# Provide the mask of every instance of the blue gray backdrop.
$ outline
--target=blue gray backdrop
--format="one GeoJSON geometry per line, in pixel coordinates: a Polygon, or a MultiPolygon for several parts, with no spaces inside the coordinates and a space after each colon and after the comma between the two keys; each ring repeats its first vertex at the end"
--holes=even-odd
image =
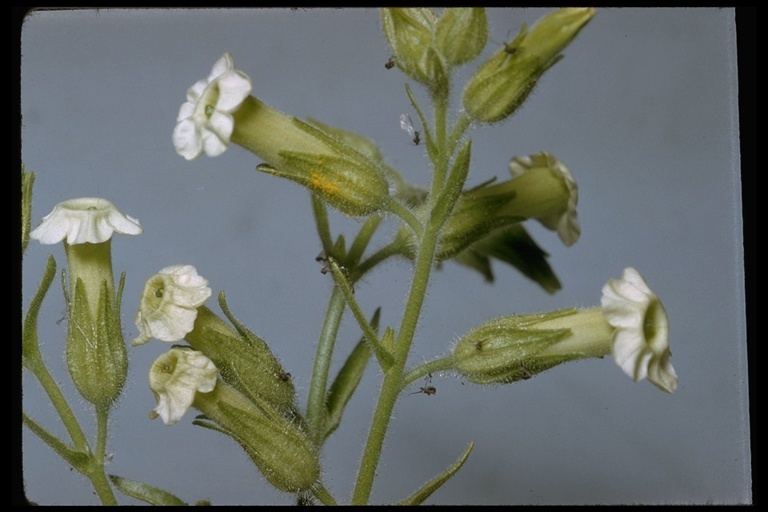
{"type": "MultiPolygon", "coordinates": [[[[736,41],[733,9],[602,9],[566,51],[566,58],[548,72],[520,112],[502,125],[474,129],[470,185],[505,174],[509,158],[547,150],[565,162],[579,182],[582,237],[575,246],[565,249],[555,234],[531,223],[530,231],[550,256],[564,289],[551,297],[512,269],[496,265],[497,282],[488,286],[477,274],[451,263],[435,274],[411,360],[416,363],[444,353],[460,335],[491,316],[599,304],[601,286],[628,266],[636,267],[664,302],[670,317],[673,360],[681,381],[675,394],[666,395],[647,382],[635,384],[609,359],[573,363],[512,386],[480,388],[449,375],[432,376],[437,395],[407,394],[398,403],[372,495],[374,503],[390,503],[404,497],[452,463],[471,440],[476,449],[456,477],[427,501],[433,504],[577,504],[748,503],[751,497],[737,109],[736,41]]],[[[234,314],[269,342],[294,377],[301,402],[305,403],[315,345],[332,282],[315,261],[319,248],[306,192],[295,184],[255,172],[258,159],[235,145],[221,156],[188,162],[175,153],[170,136],[187,88],[203,77],[226,50],[253,80],[253,94],[284,112],[356,131],[379,143],[387,160],[415,183],[428,184],[427,159],[398,126],[401,112],[416,118],[404,91],[405,75],[383,67],[389,57],[376,10],[89,10],[33,12],[22,32],[23,162],[37,173],[32,227],[60,201],[81,196],[105,197],[145,226],[141,237],[116,236],[113,245],[115,271],[127,273],[123,313],[127,339],[137,334],[133,321],[144,280],[167,264],[190,263],[209,280],[214,293],[224,289],[234,314]]],[[[113,415],[108,472],[161,486],[188,501],[208,498],[215,504],[290,504],[293,499],[270,488],[231,439],[191,425],[192,415],[171,427],[146,417],[155,402],[145,380],[150,363],[169,346],[158,341],[130,350],[129,383],[113,415]]],[[[381,376],[373,365],[323,453],[326,485],[344,502],[348,501],[381,376]]],[[[26,429],[23,434],[24,478],[28,497],[42,504],[96,504],[89,485],[26,429]]],[[[407,291],[410,265],[398,260],[370,274],[357,286],[357,298],[368,311],[381,304],[385,325],[397,325],[407,291]]],[[[75,395],[63,362],[64,302],[56,284],[41,310],[41,347],[54,375],[70,397],[75,395]]],[[[497,9],[488,11],[492,33],[484,57],[548,11],[497,9]]],[[[25,311],[50,253],[64,266],[63,248],[30,243],[22,268],[25,311]]],[[[60,436],[66,435],[35,380],[23,377],[23,410],[60,436]]],[[[359,333],[347,315],[338,342],[339,357],[351,348],[359,333]]],[[[333,214],[334,232],[354,233],[356,221],[333,214]]],[[[89,433],[94,429],[87,405],[72,401],[89,433]]]]}

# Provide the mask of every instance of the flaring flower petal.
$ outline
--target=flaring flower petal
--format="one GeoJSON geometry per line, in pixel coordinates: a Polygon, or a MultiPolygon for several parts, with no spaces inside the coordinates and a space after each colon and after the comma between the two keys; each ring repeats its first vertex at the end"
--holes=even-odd
{"type": "Polygon", "coordinates": [[[173,132],[173,142],[178,154],[191,161],[202,153],[202,138],[195,122],[190,119],[182,119],[177,124],[173,132]]]}
{"type": "Polygon", "coordinates": [[[678,377],[670,361],[671,355],[669,347],[669,326],[667,314],[660,300],[650,289],[635,268],[625,268],[621,280],[610,279],[603,288],[601,302],[603,315],[608,323],[615,328],[612,340],[612,351],[615,361],[627,375],[637,381],[647,378],[655,385],[669,394],[677,388],[678,377]]]}
{"type": "Polygon", "coordinates": [[[236,110],[250,93],[252,89],[252,85],[249,77],[238,70],[233,70],[222,75],[219,79],[219,89],[220,93],[216,109],[222,112],[230,113],[236,110]]]}
{"type": "Polygon", "coordinates": [[[30,233],[30,238],[38,240],[43,244],[54,244],[65,240],[70,245],[86,243],[103,243],[110,239],[113,233],[134,235],[142,233],[143,229],[138,220],[123,214],[108,200],[99,198],[77,198],[58,203],[51,212],[44,217],[40,225],[30,233]]]}
{"type": "Polygon", "coordinates": [[[215,388],[218,370],[210,359],[201,352],[182,348],[173,348],[157,358],[150,369],[149,376],[149,385],[157,400],[157,405],[153,411],[154,415],[159,416],[166,425],[176,423],[187,411],[194,401],[197,392],[206,393],[211,392],[215,388]]]}
{"type": "Polygon", "coordinates": [[[545,167],[551,170],[562,179],[569,193],[567,207],[563,212],[538,218],[539,222],[549,229],[557,232],[562,242],[567,246],[573,245],[580,238],[580,225],[577,217],[578,187],[573,175],[565,165],[551,154],[542,151],[540,154],[514,158],[510,161],[509,168],[514,178],[533,168],[545,167]]]}
{"type": "Polygon", "coordinates": [[[132,342],[133,346],[144,344],[153,338],[167,342],[174,342],[183,339],[194,327],[194,323],[197,317],[197,308],[205,303],[212,293],[207,280],[198,274],[193,265],[174,265],[165,268],[149,279],[145,285],[135,321],[140,333],[132,342]]]}
{"type": "Polygon", "coordinates": [[[234,69],[234,62],[230,53],[225,53],[214,65],[207,79],[200,80],[187,90],[187,101],[182,104],[177,117],[177,124],[173,132],[173,144],[179,154],[189,161],[204,153],[210,156],[217,156],[227,149],[234,126],[234,120],[231,114],[237,110],[252,90],[252,83],[249,77],[241,71],[234,69]]]}

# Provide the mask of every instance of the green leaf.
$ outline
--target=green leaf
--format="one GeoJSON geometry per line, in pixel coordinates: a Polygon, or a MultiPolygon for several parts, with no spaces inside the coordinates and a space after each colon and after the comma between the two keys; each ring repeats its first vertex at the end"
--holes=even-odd
{"type": "Polygon", "coordinates": [[[108,475],[114,486],[123,493],[127,495],[153,505],[160,506],[186,506],[188,504],[169,492],[147,484],[114,475],[108,475]]]}
{"type": "Polygon", "coordinates": [[[471,442],[456,462],[439,475],[425,484],[413,494],[404,500],[400,501],[397,505],[418,505],[422,503],[432,494],[454,475],[464,465],[472,450],[475,443],[471,442]]]}
{"type": "Polygon", "coordinates": [[[48,259],[41,284],[31,302],[25,319],[22,336],[22,365],[27,368],[34,364],[42,364],[42,359],[39,349],[37,327],[39,310],[55,276],[56,270],[56,263],[54,258],[51,254],[48,259]]]}
{"type": "MultiPolygon", "coordinates": [[[[368,344],[363,336],[346,360],[329,389],[326,401],[327,416],[326,417],[324,438],[330,436],[339,426],[344,408],[353,394],[361,379],[371,355],[371,351],[368,344]]],[[[375,312],[370,322],[373,329],[377,330],[380,317],[380,307],[375,312]]]]}
{"type": "Polygon", "coordinates": [[[473,244],[467,249],[455,257],[457,262],[475,269],[485,276],[487,281],[492,282],[494,278],[489,259],[493,258],[506,263],[516,268],[524,275],[537,283],[547,292],[551,294],[561,289],[561,284],[547,261],[548,254],[539,247],[521,224],[516,224],[502,230],[497,231],[473,244]]]}
{"type": "Polygon", "coordinates": [[[24,253],[29,241],[29,237],[31,221],[32,197],[32,191],[35,178],[35,173],[30,171],[25,171],[23,162],[21,168],[21,252],[24,253]]]}
{"type": "Polygon", "coordinates": [[[86,453],[71,448],[59,439],[50,433],[23,412],[23,423],[65,461],[80,472],[84,472],[87,467],[90,459],[86,453]]]}

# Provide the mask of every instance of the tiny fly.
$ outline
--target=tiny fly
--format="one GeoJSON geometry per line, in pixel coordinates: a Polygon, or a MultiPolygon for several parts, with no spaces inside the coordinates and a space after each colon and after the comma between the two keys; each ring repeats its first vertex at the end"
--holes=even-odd
{"type": "Polygon", "coordinates": [[[420,141],[420,133],[414,129],[410,116],[406,114],[401,114],[400,119],[400,124],[401,128],[409,134],[412,138],[414,145],[419,145],[420,141]]]}

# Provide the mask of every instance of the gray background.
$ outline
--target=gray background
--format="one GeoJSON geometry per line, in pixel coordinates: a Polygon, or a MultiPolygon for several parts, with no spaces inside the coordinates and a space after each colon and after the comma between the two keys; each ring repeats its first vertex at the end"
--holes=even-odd
{"type": "MultiPolygon", "coordinates": [[[[564,248],[555,234],[531,223],[529,230],[547,252],[564,288],[552,297],[509,267],[495,266],[497,282],[487,286],[479,275],[451,263],[435,274],[411,359],[415,363],[443,353],[463,333],[491,316],[599,304],[601,286],[628,266],[635,266],[663,301],[670,316],[673,362],[681,381],[675,394],[666,395],[647,382],[633,384],[609,358],[569,364],[513,386],[480,388],[448,375],[434,375],[435,396],[404,395],[397,405],[372,496],[373,503],[390,503],[406,496],[455,460],[470,440],[477,444],[465,467],[427,503],[505,504],[748,503],[751,493],[738,141],[735,25],[733,9],[602,9],[566,51],[566,58],[547,73],[523,108],[505,124],[474,129],[470,185],[505,173],[509,157],[547,150],[565,162],[579,182],[582,237],[574,247],[564,248]]],[[[259,160],[236,145],[221,156],[188,162],[175,153],[170,136],[185,92],[226,50],[253,80],[253,94],[281,111],[357,131],[379,143],[387,160],[415,183],[428,184],[427,157],[399,128],[399,114],[413,113],[404,91],[405,75],[383,67],[389,56],[375,10],[102,10],[35,12],[27,19],[22,32],[22,157],[28,169],[37,171],[32,227],[60,201],[81,196],[103,196],[140,221],[146,232],[136,237],[116,236],[113,245],[115,271],[128,273],[122,312],[127,340],[136,335],[133,320],[144,281],[164,265],[193,263],[215,291],[225,290],[234,314],[269,342],[294,377],[301,403],[305,404],[315,344],[332,284],[314,260],[319,248],[306,192],[295,184],[253,171],[259,160]]],[[[292,498],[269,488],[233,441],[191,425],[192,414],[170,428],[146,417],[155,402],[145,380],[149,364],[170,346],[155,341],[130,351],[128,386],[112,418],[108,472],[160,486],[188,501],[207,498],[215,504],[289,504],[292,498]]],[[[372,365],[338,429],[324,449],[325,482],[342,503],[348,501],[380,379],[372,365]]],[[[23,434],[24,476],[28,497],[42,504],[96,504],[90,485],[26,430],[23,434]]],[[[357,298],[368,311],[381,304],[384,325],[398,325],[409,278],[409,265],[399,259],[367,276],[357,287],[357,298]]],[[[41,350],[68,397],[76,396],[63,363],[64,305],[57,281],[41,312],[41,350]]],[[[489,10],[491,37],[484,58],[547,10],[489,10]]],[[[23,278],[25,312],[50,252],[64,266],[64,248],[31,243],[25,256],[23,278]]],[[[35,380],[23,377],[23,409],[58,435],[66,436],[35,380]]],[[[351,315],[345,315],[334,371],[358,337],[351,315]]],[[[334,213],[333,230],[352,236],[358,223],[334,213]]],[[[94,431],[87,405],[71,400],[87,431],[94,431]]],[[[121,503],[140,503],[120,495],[121,503]]]]}

